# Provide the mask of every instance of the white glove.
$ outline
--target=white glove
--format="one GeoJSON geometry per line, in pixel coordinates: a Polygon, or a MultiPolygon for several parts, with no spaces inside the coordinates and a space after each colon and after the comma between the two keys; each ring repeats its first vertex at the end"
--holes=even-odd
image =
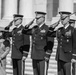
{"type": "Polygon", "coordinates": [[[25,61],[26,59],[26,57],[24,55],[22,58],[22,61],[25,61]]]}
{"type": "Polygon", "coordinates": [[[71,62],[76,62],[76,60],[74,59],[72,59],[71,62]]]}

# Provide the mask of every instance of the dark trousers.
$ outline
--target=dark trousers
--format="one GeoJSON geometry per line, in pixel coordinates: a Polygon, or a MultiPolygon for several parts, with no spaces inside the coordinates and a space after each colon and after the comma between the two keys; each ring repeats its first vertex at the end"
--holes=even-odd
{"type": "Polygon", "coordinates": [[[58,60],[58,64],[57,62],[58,66],[58,75],[71,75],[71,63],[69,62],[65,62],[61,60],[58,60]]]}
{"type": "MultiPolygon", "coordinates": [[[[34,60],[33,58],[32,62],[34,75],[44,75],[45,71],[45,60],[34,60]]],[[[47,66],[48,66],[48,65],[47,64],[47,66]]],[[[48,69],[48,68],[47,67],[47,69],[48,69]]]]}
{"type": "Polygon", "coordinates": [[[13,69],[13,75],[24,75],[23,68],[26,68],[24,67],[26,66],[23,67],[22,60],[20,59],[12,59],[13,69]]]}

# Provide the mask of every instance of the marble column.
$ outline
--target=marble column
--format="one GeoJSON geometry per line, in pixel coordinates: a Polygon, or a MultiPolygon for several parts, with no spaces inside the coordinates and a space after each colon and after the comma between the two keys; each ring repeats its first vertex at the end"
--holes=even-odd
{"type": "Polygon", "coordinates": [[[35,9],[36,11],[40,11],[47,12],[46,10],[47,4],[47,0],[35,0],[35,6],[36,4],[35,9]]]}
{"type": "Polygon", "coordinates": [[[2,0],[0,0],[0,21],[1,19],[1,14],[2,10],[1,12],[2,7],[1,9],[2,4],[2,0]]]}
{"type": "Polygon", "coordinates": [[[3,8],[3,19],[9,19],[13,18],[13,14],[16,14],[17,12],[17,0],[4,0],[3,5],[4,5],[3,8]]]}
{"type": "Polygon", "coordinates": [[[56,17],[58,14],[59,2],[59,0],[53,0],[53,17],[56,17]]]}
{"type": "Polygon", "coordinates": [[[76,12],[76,1],[74,4],[74,12],[76,12]]]}
{"type": "Polygon", "coordinates": [[[53,14],[53,0],[47,0],[47,21],[51,21],[53,14]]]}
{"type": "Polygon", "coordinates": [[[33,6],[33,1],[35,0],[20,0],[19,5],[19,14],[25,15],[24,16],[24,23],[26,24],[31,21],[34,17],[33,6]]]}

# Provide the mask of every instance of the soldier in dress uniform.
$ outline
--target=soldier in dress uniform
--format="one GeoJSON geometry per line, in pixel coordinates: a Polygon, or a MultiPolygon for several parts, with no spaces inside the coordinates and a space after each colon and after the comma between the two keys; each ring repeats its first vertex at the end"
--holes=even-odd
{"type": "Polygon", "coordinates": [[[56,34],[57,36],[56,35],[58,43],[56,55],[56,57],[58,69],[58,75],[71,75],[71,72],[69,64],[71,63],[72,56],[73,44],[73,39],[72,34],[73,36],[74,27],[73,27],[69,24],[70,18],[71,13],[73,13],[73,1],[71,0],[60,0],[60,1],[59,5],[60,4],[59,8],[60,6],[59,11],[61,22],[61,23],[63,26],[58,29],[56,34]]]}
{"type": "Polygon", "coordinates": [[[63,27],[59,28],[57,31],[57,36],[58,44],[56,58],[58,66],[58,75],[70,75],[71,74],[70,71],[70,66],[69,65],[71,61],[72,57],[73,43],[73,37],[72,36],[74,32],[74,27],[73,27],[69,24],[70,18],[70,16],[71,12],[65,12],[67,11],[63,12],[60,12],[61,20],[61,24],[62,22],[63,27]]]}
{"type": "Polygon", "coordinates": [[[32,35],[32,49],[31,54],[33,69],[34,75],[44,75],[44,74],[46,75],[47,74],[47,70],[46,73],[45,72],[45,61],[47,61],[46,67],[47,65],[46,70],[48,69],[48,64],[50,56],[52,51],[53,45],[53,39],[52,41],[48,41],[48,38],[47,33],[49,29],[49,28],[45,23],[45,18],[46,12],[41,11],[37,11],[35,12],[36,16],[36,21],[37,25],[36,25],[31,28],[30,29],[30,24],[32,24],[34,20],[30,22],[28,26],[25,26],[25,29],[22,30],[22,33],[25,34],[32,35]]]}
{"type": "Polygon", "coordinates": [[[56,57],[58,68],[58,75],[71,75],[71,61],[74,62],[76,62],[76,28],[74,28],[75,24],[76,18],[70,18],[70,16],[71,12],[63,11],[61,11],[60,14],[61,20],[60,20],[63,26],[63,27],[58,28],[58,30],[51,33],[52,32],[47,33],[50,35],[48,36],[53,36],[53,37],[57,36],[58,44],[57,50],[56,57]]]}
{"type": "Polygon", "coordinates": [[[6,28],[5,26],[5,29],[9,29],[12,25],[10,24],[14,24],[15,28],[12,28],[14,29],[10,32],[9,33],[8,35],[11,37],[12,37],[12,54],[11,55],[13,67],[13,75],[24,75],[23,66],[25,69],[25,65],[22,64],[22,62],[24,62],[27,56],[28,55],[30,42],[29,37],[28,35],[25,35],[21,33],[22,29],[24,28],[22,24],[23,16],[23,15],[14,14],[14,20],[11,22],[10,23],[6,28]]]}

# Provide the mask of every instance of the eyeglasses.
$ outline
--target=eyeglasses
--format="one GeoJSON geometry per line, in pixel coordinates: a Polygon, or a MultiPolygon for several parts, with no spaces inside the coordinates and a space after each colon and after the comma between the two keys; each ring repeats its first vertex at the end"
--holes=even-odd
{"type": "Polygon", "coordinates": [[[63,18],[61,16],[61,20],[63,20],[67,18],[68,17],[70,16],[67,16],[63,18]]]}
{"type": "Polygon", "coordinates": [[[43,17],[44,18],[46,17],[43,16],[41,16],[37,18],[36,16],[36,18],[37,20],[43,17]]]}
{"type": "Polygon", "coordinates": [[[22,20],[22,18],[17,18],[19,19],[14,20],[15,22],[20,19],[22,20]]]}

